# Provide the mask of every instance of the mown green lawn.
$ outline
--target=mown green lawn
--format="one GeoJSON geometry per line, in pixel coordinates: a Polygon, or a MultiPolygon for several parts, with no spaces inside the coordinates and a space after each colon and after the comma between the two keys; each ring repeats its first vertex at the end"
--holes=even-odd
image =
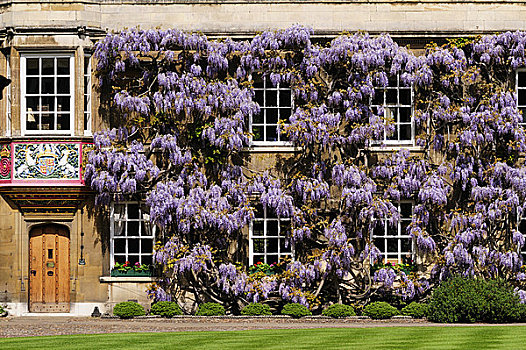
{"type": "Polygon", "coordinates": [[[0,350],[14,349],[107,349],[111,350],[122,349],[205,349],[209,350],[218,349],[362,349],[370,350],[379,349],[526,349],[526,326],[488,326],[458,327],[403,327],[316,329],[290,330],[274,330],[211,332],[149,333],[112,334],[14,338],[0,339],[0,350]]]}

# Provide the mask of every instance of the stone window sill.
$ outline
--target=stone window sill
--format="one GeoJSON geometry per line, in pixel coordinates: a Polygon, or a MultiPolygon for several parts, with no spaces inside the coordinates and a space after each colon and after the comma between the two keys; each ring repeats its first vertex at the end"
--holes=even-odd
{"type": "Polygon", "coordinates": [[[116,277],[106,276],[101,276],[98,280],[102,283],[151,283],[155,281],[155,277],[148,277],[144,276],[138,277],[116,277]]]}

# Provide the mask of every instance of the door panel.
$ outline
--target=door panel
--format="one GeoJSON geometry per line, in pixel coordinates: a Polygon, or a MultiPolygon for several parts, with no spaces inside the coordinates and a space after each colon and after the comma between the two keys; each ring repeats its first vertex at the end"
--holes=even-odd
{"type": "Polygon", "coordinates": [[[67,303],[68,312],[69,312],[70,292],[70,263],[69,259],[70,253],[69,238],[62,236],[58,236],[57,245],[57,251],[56,260],[58,265],[56,270],[57,278],[59,282],[57,288],[58,301],[62,302],[67,303]]]}
{"type": "Polygon", "coordinates": [[[69,312],[70,292],[70,274],[69,276],[70,266],[69,257],[70,243],[67,228],[56,225],[46,225],[33,228],[30,233],[30,293],[29,308],[31,312],[69,312]]]}
{"type": "Polygon", "coordinates": [[[34,234],[38,236],[30,238],[30,301],[43,301],[43,283],[42,268],[38,268],[43,265],[42,261],[43,261],[41,252],[43,251],[42,242],[41,228],[34,228],[34,234]]]}

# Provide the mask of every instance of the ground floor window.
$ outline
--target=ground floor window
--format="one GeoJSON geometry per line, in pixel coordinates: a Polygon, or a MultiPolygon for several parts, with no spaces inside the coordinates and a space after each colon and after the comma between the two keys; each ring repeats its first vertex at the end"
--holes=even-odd
{"type": "MultiPolygon", "coordinates": [[[[520,233],[522,233],[525,238],[526,238],[526,212],[522,214],[519,221],[518,229],[520,233]]],[[[520,252],[521,255],[523,260],[523,265],[525,260],[526,262],[526,244],[524,244],[520,252]]]]}
{"type": "Polygon", "coordinates": [[[127,202],[112,205],[111,226],[110,232],[111,236],[111,260],[112,267],[117,263],[124,263],[128,261],[132,264],[138,263],[151,265],[154,243],[154,229],[148,224],[147,217],[141,210],[139,203],[135,202],[127,202]]]}
{"type": "Polygon", "coordinates": [[[271,213],[271,211],[261,207],[257,207],[255,217],[250,228],[250,238],[249,247],[250,253],[249,262],[251,265],[260,262],[269,264],[276,263],[282,258],[292,256],[291,244],[286,241],[285,230],[289,222],[285,219],[280,219],[271,213]]]}
{"type": "Polygon", "coordinates": [[[382,224],[377,225],[372,236],[375,246],[380,250],[383,259],[383,263],[411,263],[412,260],[413,244],[412,240],[407,231],[407,228],[411,222],[411,220],[413,213],[413,206],[412,202],[401,202],[397,204],[400,215],[400,221],[395,225],[390,225],[387,219],[382,221],[382,224]]]}

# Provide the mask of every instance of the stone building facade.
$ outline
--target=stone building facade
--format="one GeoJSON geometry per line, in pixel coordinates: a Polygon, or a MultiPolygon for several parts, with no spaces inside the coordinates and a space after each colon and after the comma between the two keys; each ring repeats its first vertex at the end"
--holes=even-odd
{"type": "MultiPolygon", "coordinates": [[[[451,0],[401,1],[394,0],[310,1],[285,0],[265,1],[228,0],[224,1],[125,0],[43,1],[0,0],[0,75],[11,80],[0,101],[0,279],[0,303],[15,315],[39,312],[67,313],[77,315],[90,315],[96,305],[102,311],[109,311],[113,303],[134,299],[148,306],[145,290],[152,277],[111,277],[110,271],[115,262],[130,259],[147,263],[150,258],[153,238],[152,228],[144,222],[137,206],[132,203],[112,210],[105,219],[93,217],[93,196],[83,183],[82,166],[94,132],[107,126],[109,121],[99,114],[91,56],[94,43],[108,32],[134,27],[147,28],[178,28],[190,31],[199,31],[214,36],[246,37],[258,31],[283,28],[298,24],[312,27],[317,38],[330,38],[343,31],[366,31],[373,34],[388,32],[401,43],[418,50],[430,41],[439,41],[445,38],[525,29],[526,3],[522,1],[455,1],[451,0]]],[[[252,148],[253,164],[271,164],[275,156],[295,151],[262,134],[262,142],[252,148]]],[[[249,263],[274,259],[272,254],[257,254],[254,245],[249,243],[249,263]]],[[[389,258],[401,260],[404,251],[386,252],[389,258]]],[[[262,216],[263,227],[274,225],[273,219],[262,216]]],[[[279,240],[279,234],[271,237],[263,231],[261,238],[279,240]]],[[[285,103],[277,107],[285,109],[291,106],[285,103]]]]}

